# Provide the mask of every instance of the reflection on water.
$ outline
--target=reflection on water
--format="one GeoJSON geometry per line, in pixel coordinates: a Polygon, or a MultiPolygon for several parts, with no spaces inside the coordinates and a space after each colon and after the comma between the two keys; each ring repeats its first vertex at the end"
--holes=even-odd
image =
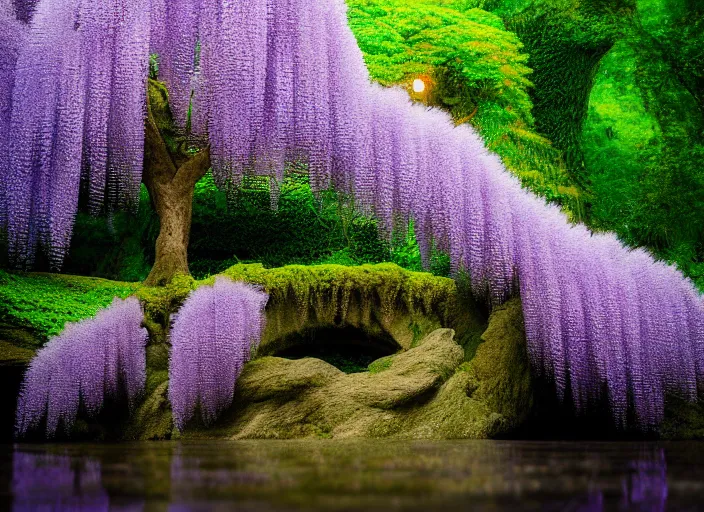
{"type": "Polygon", "coordinates": [[[195,443],[140,443],[116,445],[32,445],[0,446],[0,469],[11,469],[11,478],[0,481],[0,496],[7,496],[13,511],[48,510],[58,511],[225,510],[277,510],[311,509],[316,510],[428,510],[466,508],[474,510],[564,510],[590,512],[613,510],[655,511],[696,509],[704,504],[704,443],[667,444],[498,442],[473,442],[283,441],[219,442],[195,443]]]}
{"type": "Polygon", "coordinates": [[[629,464],[630,474],[623,479],[623,506],[640,506],[641,511],[644,505],[648,505],[647,509],[654,511],[665,511],[668,493],[667,480],[667,474],[664,450],[655,451],[653,460],[644,459],[633,461],[629,464]]]}
{"type": "Polygon", "coordinates": [[[20,511],[50,510],[55,511],[106,511],[110,510],[135,511],[144,509],[141,503],[136,503],[126,506],[114,503],[111,505],[110,499],[101,481],[101,463],[94,459],[41,453],[29,453],[18,450],[13,454],[12,477],[12,493],[14,497],[13,510],[20,511]]]}

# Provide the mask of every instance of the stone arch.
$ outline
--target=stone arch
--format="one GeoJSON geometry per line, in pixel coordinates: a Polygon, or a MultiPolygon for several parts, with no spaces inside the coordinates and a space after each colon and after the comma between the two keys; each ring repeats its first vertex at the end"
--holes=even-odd
{"type": "Polygon", "coordinates": [[[480,336],[486,327],[487,317],[472,299],[459,293],[455,281],[425,273],[407,271],[393,264],[380,264],[349,267],[337,265],[299,266],[265,269],[260,265],[236,265],[225,272],[229,277],[261,286],[271,295],[266,310],[267,322],[258,353],[262,355],[270,355],[286,348],[296,336],[320,329],[354,329],[399,351],[407,350],[428,334],[439,328],[453,328],[456,332],[456,340],[463,346],[477,344],[480,336]]]}

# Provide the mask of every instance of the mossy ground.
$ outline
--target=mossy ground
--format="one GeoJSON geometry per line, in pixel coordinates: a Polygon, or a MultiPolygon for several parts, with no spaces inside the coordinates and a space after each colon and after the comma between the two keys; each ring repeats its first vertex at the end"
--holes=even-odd
{"type": "Polygon", "coordinates": [[[24,348],[35,349],[42,345],[50,337],[62,331],[66,322],[75,322],[95,315],[97,311],[109,305],[115,296],[123,298],[132,294],[138,289],[138,284],[112,281],[102,279],[56,274],[12,274],[0,269],[0,338],[24,348]]]}

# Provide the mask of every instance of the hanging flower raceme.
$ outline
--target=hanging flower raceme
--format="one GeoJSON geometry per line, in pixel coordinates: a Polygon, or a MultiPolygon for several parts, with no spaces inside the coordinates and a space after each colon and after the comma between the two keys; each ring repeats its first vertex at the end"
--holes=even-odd
{"type": "Polygon", "coordinates": [[[49,437],[54,436],[61,423],[67,432],[78,415],[81,407],[90,415],[95,415],[101,410],[105,397],[125,398],[132,408],[144,387],[146,379],[146,353],[147,331],[142,327],[143,315],[139,300],[132,297],[124,300],[115,299],[110,307],[98,312],[94,318],[67,325],[60,335],[52,339],[37,353],[24,377],[18,402],[16,428],[18,435],[23,435],[37,426],[46,418],[46,432],[49,437]]]}
{"type": "MultiPolygon", "coordinates": [[[[10,121],[12,109],[12,93],[14,85],[17,55],[26,34],[26,28],[16,17],[16,12],[11,0],[0,0],[0,146],[6,149],[9,145],[10,131],[10,121]]],[[[6,182],[10,166],[9,152],[5,150],[0,152],[0,230],[6,229],[7,211],[6,182]]]]}
{"type": "MultiPolygon", "coordinates": [[[[159,77],[166,82],[176,123],[186,132],[209,140],[214,177],[219,185],[238,184],[246,173],[266,175],[280,181],[287,159],[307,162],[314,192],[331,186],[355,196],[359,208],[376,213],[387,236],[398,222],[413,221],[425,263],[435,247],[450,254],[453,272],[467,271],[475,294],[496,305],[518,290],[522,297],[529,353],[535,371],[555,381],[559,396],[571,399],[580,411],[607,399],[619,424],[633,417],[641,428],[653,428],[662,420],[666,396],[674,394],[694,401],[704,386],[704,303],[694,288],[681,274],[641,251],[627,250],[612,235],[593,235],[583,226],[572,226],[557,208],[525,191],[469,125],[457,127],[446,113],[412,104],[405,93],[372,85],[359,48],[348,25],[344,0],[252,0],[247,2],[218,0],[118,0],[89,2],[46,0],[39,2],[25,43],[19,45],[9,133],[11,161],[3,173],[8,208],[7,227],[11,257],[20,264],[31,262],[37,242],[44,246],[58,267],[67,248],[77,202],[82,164],[94,211],[103,203],[105,190],[110,204],[123,205],[136,196],[141,170],[148,51],[159,53],[159,77]]],[[[181,422],[187,420],[201,395],[191,396],[182,382],[181,422]]],[[[226,400],[206,398],[206,418],[211,419],[226,400]]]]}
{"type": "Polygon", "coordinates": [[[268,300],[268,295],[251,286],[219,276],[212,287],[204,286],[192,292],[177,314],[171,333],[171,354],[169,368],[169,394],[176,426],[181,430],[199,409],[203,421],[207,424],[213,422],[232,402],[236,381],[254,349],[258,346],[264,323],[263,310],[268,300]]]}
{"type": "Polygon", "coordinates": [[[82,175],[86,177],[92,209],[99,212],[106,194],[112,207],[132,204],[138,196],[141,177],[144,141],[144,120],[150,25],[149,3],[138,0],[119,0],[112,2],[90,2],[46,0],[38,4],[24,42],[20,47],[16,65],[9,142],[10,161],[5,176],[8,211],[7,227],[10,256],[17,266],[32,265],[37,243],[45,249],[53,266],[59,269],[69,245],[82,175]]]}

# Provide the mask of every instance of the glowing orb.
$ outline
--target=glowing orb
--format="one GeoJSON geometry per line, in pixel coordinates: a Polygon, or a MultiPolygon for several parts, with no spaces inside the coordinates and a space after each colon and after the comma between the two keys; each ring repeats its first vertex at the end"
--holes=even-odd
{"type": "Polygon", "coordinates": [[[416,93],[421,93],[425,91],[425,86],[426,88],[425,82],[421,79],[415,79],[413,83],[413,91],[416,93]]]}

